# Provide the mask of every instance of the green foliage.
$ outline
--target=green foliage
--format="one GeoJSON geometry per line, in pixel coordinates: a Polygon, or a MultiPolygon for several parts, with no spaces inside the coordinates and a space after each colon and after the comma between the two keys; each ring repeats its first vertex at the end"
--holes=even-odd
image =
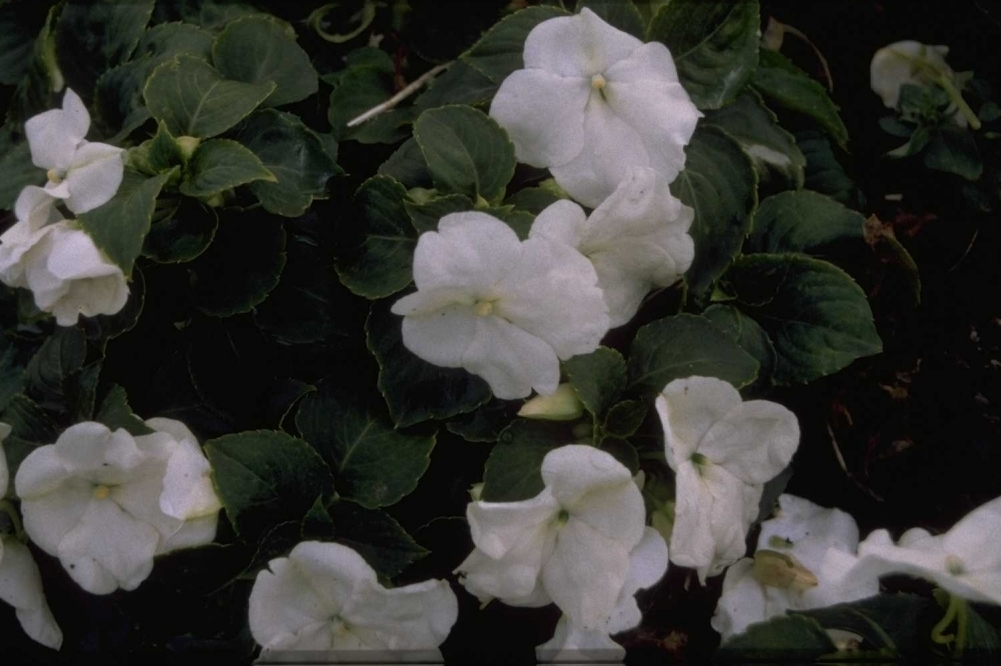
{"type": "Polygon", "coordinates": [[[584,8],[588,8],[605,21],[611,25],[640,39],[644,39],[647,24],[636,5],[632,2],[623,2],[619,0],[579,0],[576,9],[578,13],[584,8]]]}
{"type": "Polygon", "coordinates": [[[540,471],[543,459],[548,452],[573,440],[569,438],[566,427],[561,424],[532,421],[516,420],[502,431],[484,467],[482,500],[492,502],[508,502],[529,499],[541,492],[544,486],[540,471]]]}
{"type": "Polygon", "coordinates": [[[527,8],[503,19],[484,34],[482,38],[461,56],[461,60],[481,73],[498,87],[504,79],[514,71],[523,68],[524,64],[522,54],[525,40],[529,32],[538,24],[548,19],[566,15],[566,11],[550,6],[540,6],[527,8]]]}
{"type": "Polygon", "coordinates": [[[605,347],[600,347],[592,353],[573,357],[563,363],[564,370],[570,383],[587,410],[596,417],[604,417],[626,386],[627,382],[627,370],[625,360],[618,351],[605,347]]]}
{"type": "Polygon", "coordinates": [[[113,430],[123,428],[135,437],[155,432],[145,424],[143,420],[134,414],[129,404],[125,390],[120,385],[112,385],[102,401],[94,419],[113,430]]]}
{"type": "Polygon", "coordinates": [[[238,142],[227,139],[213,139],[203,142],[196,148],[187,165],[185,176],[180,186],[181,193],[193,197],[208,197],[250,182],[263,180],[275,183],[277,179],[262,163],[256,155],[238,142]]]}
{"type": "Polygon", "coordinates": [[[218,217],[215,210],[191,199],[178,203],[152,224],[143,244],[142,255],[158,263],[182,263],[194,260],[207,249],[215,237],[218,227],[218,217]]]}
{"type": "Polygon", "coordinates": [[[733,340],[759,363],[758,379],[755,384],[767,384],[771,383],[776,362],[776,352],[772,341],[758,323],[733,306],[720,304],[714,304],[705,310],[702,315],[733,340]]]}
{"type": "Polygon", "coordinates": [[[412,110],[405,108],[389,110],[355,127],[346,126],[351,120],[373,107],[384,102],[393,95],[393,76],[395,69],[392,59],[385,53],[372,47],[353,52],[347,59],[348,68],[325,76],[324,80],[332,85],[327,116],[335,139],[339,141],[352,140],[362,143],[395,143],[409,134],[402,124],[413,120],[412,110]]]}
{"type": "Polygon", "coordinates": [[[31,159],[30,149],[27,141],[13,132],[8,123],[0,131],[0,209],[12,209],[17,198],[24,187],[30,185],[40,186],[44,184],[46,179],[44,171],[34,166],[31,159]]]}
{"type": "Polygon", "coordinates": [[[834,242],[845,239],[858,241],[862,239],[865,220],[861,214],[848,208],[828,197],[808,190],[783,192],[762,201],[754,217],[753,229],[745,244],[745,252],[765,253],[802,252],[815,255],[834,242]]]}
{"type": "Polygon", "coordinates": [[[734,100],[750,79],[758,63],[759,8],[757,0],[672,0],[659,10],[650,25],[647,37],[651,41],[659,41],[668,46],[674,59],[681,82],[699,109],[719,109],[734,100]]]}

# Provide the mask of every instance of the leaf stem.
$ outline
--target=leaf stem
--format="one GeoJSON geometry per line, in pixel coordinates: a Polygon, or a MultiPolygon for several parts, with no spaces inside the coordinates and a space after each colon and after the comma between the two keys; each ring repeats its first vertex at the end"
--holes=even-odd
{"type": "Polygon", "coordinates": [[[452,64],[453,63],[449,62],[437,66],[425,73],[384,102],[368,110],[349,121],[346,125],[349,128],[357,126],[375,116],[387,111],[422,87],[427,82],[452,64]]]}

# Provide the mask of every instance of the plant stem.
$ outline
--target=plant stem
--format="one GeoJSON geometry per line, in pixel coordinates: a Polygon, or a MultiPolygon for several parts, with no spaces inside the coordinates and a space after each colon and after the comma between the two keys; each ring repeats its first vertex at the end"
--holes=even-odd
{"type": "Polygon", "coordinates": [[[422,75],[390,98],[384,102],[366,111],[348,122],[346,126],[349,128],[357,126],[373,117],[390,109],[422,87],[428,81],[451,65],[451,62],[434,67],[422,75]]]}

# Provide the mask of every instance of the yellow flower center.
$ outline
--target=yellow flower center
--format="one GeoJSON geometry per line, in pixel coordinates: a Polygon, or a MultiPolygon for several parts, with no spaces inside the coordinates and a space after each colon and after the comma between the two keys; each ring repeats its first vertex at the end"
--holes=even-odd
{"type": "Polygon", "coordinates": [[[948,555],[945,559],[945,567],[949,574],[957,576],[962,575],[966,570],[965,566],[960,558],[954,555],[948,555]]]}
{"type": "Polygon", "coordinates": [[[63,182],[66,175],[64,171],[56,169],[49,169],[47,172],[47,177],[49,181],[57,185],[63,182]]]}
{"type": "Polygon", "coordinates": [[[600,91],[606,86],[607,82],[605,78],[600,74],[595,74],[591,79],[591,87],[595,90],[600,91]]]}
{"type": "Polygon", "coordinates": [[[103,485],[98,485],[93,492],[93,497],[96,499],[103,499],[107,498],[110,494],[110,487],[103,485]]]}
{"type": "Polygon", "coordinates": [[[487,316],[493,313],[493,302],[489,301],[478,301],[474,307],[474,313],[478,316],[487,316]]]}

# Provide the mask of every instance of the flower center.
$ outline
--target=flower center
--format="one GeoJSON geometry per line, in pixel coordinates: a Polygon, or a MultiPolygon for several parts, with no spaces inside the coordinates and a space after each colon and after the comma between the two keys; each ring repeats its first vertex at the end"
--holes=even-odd
{"type": "Polygon", "coordinates": [[[474,313],[478,316],[487,316],[493,313],[493,301],[477,301],[474,307],[474,313]]]}
{"type": "Polygon", "coordinates": [[[696,452],[691,455],[691,462],[698,467],[702,467],[708,465],[710,462],[708,458],[704,455],[696,452]]]}
{"type": "Polygon", "coordinates": [[[591,79],[591,86],[593,90],[599,91],[603,90],[607,84],[606,79],[600,74],[594,74],[591,79]]]}
{"type": "Polygon", "coordinates": [[[960,558],[954,555],[948,555],[945,559],[945,567],[949,574],[956,576],[961,575],[966,571],[965,565],[960,558]]]}
{"type": "Polygon", "coordinates": [[[105,485],[99,485],[94,488],[93,494],[94,499],[106,499],[110,494],[110,488],[105,485]]]}
{"type": "Polygon", "coordinates": [[[557,515],[556,520],[558,526],[563,526],[569,521],[570,515],[568,511],[562,508],[557,515]]]}
{"type": "Polygon", "coordinates": [[[66,172],[62,170],[56,169],[49,169],[47,172],[47,177],[49,181],[57,185],[63,182],[66,176],[66,172]]]}

